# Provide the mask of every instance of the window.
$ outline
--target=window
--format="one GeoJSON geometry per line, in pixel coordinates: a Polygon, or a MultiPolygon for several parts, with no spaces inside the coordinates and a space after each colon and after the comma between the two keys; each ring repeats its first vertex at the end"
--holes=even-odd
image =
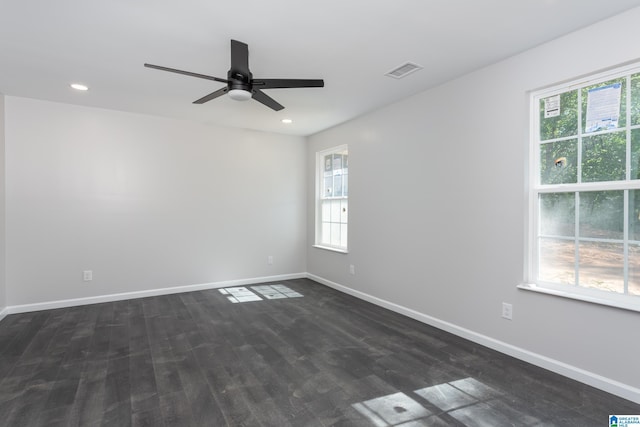
{"type": "Polygon", "coordinates": [[[348,220],[348,150],[346,145],[317,153],[316,167],[317,171],[316,237],[316,246],[343,252],[347,252],[348,220]]]}
{"type": "Polygon", "coordinates": [[[636,310],[640,310],[640,65],[636,64],[532,94],[532,130],[530,160],[530,237],[529,278],[536,286],[572,297],[636,310]]]}

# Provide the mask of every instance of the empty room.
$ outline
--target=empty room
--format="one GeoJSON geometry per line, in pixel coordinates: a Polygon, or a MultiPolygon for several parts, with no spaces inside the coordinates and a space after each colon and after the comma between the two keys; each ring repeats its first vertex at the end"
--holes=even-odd
{"type": "Polygon", "coordinates": [[[640,426],[640,44],[640,0],[335,1],[251,0],[240,3],[204,1],[0,0],[0,426],[490,426],[640,426]]]}

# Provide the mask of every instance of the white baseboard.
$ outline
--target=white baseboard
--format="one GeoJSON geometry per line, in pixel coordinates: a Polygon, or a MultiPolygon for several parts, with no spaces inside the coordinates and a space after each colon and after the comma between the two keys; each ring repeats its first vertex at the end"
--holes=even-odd
{"type": "Polygon", "coordinates": [[[130,292],[89,297],[61,300],[30,304],[9,306],[0,312],[0,321],[6,315],[11,314],[61,308],[117,301],[172,294],[205,290],[237,286],[243,286],[260,283],[297,279],[307,277],[307,273],[298,273],[296,274],[290,274],[260,277],[199,284],[130,292]]]}
{"type": "Polygon", "coordinates": [[[512,345],[425,314],[342,285],[312,274],[308,273],[307,278],[342,292],[398,313],[492,349],[583,383],[640,404],[640,389],[602,376],[565,363],[512,345]]]}
{"type": "Polygon", "coordinates": [[[492,349],[602,390],[640,404],[640,388],[631,386],[547,357],[515,346],[405,307],[339,284],[309,273],[290,274],[224,281],[209,283],[130,292],[90,297],[11,306],[6,307],[0,311],[0,321],[9,314],[20,313],[68,307],[180,293],[235,286],[243,286],[260,283],[307,278],[342,292],[385,308],[456,335],[492,349]]]}

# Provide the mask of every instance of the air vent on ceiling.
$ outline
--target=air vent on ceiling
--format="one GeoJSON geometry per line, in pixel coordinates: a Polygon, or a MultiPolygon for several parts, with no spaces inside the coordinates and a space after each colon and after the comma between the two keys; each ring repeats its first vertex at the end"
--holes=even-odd
{"type": "Polygon", "coordinates": [[[384,74],[387,76],[398,79],[405,77],[410,74],[423,68],[424,67],[411,62],[407,62],[384,74]]]}

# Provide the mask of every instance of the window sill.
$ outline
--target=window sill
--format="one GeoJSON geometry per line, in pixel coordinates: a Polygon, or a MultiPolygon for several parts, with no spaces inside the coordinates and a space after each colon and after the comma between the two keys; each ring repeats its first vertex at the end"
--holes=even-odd
{"type": "Polygon", "coordinates": [[[640,297],[631,296],[613,295],[611,296],[621,297],[620,300],[601,297],[592,295],[588,295],[544,287],[534,284],[525,283],[517,286],[520,289],[530,291],[572,299],[596,304],[608,306],[631,311],[640,312],[640,297]]]}
{"type": "Polygon", "coordinates": [[[319,245],[311,245],[315,248],[321,249],[334,252],[346,254],[348,253],[348,250],[344,249],[337,248],[319,245]]]}

